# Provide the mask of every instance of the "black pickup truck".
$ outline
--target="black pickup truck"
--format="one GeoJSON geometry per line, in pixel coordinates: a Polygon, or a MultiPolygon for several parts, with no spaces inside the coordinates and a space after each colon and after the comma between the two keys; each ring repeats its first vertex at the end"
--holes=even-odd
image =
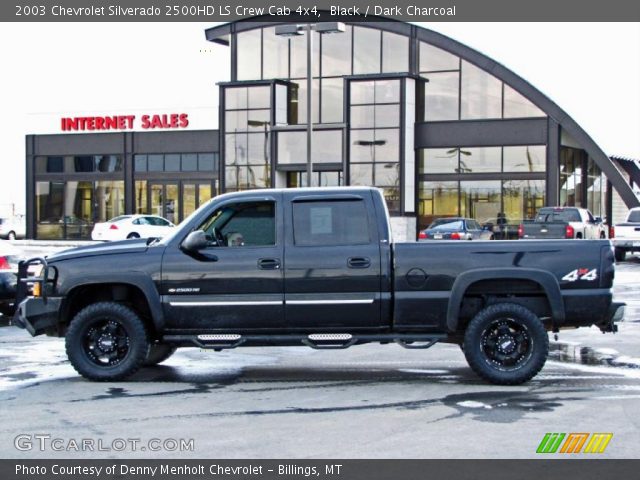
{"type": "Polygon", "coordinates": [[[132,240],[72,249],[44,259],[33,259],[21,265],[21,292],[14,322],[31,333],[65,337],[68,357],[77,371],[88,379],[110,381],[128,377],[142,366],[158,363],[169,357],[177,347],[196,347],[218,350],[243,346],[307,346],[319,349],[345,348],[366,343],[397,344],[410,349],[427,348],[438,342],[459,343],[472,369],[481,377],[496,384],[519,384],[532,378],[543,366],[548,354],[548,331],[596,325],[604,332],[613,332],[624,312],[623,304],[612,302],[614,255],[610,241],[581,242],[577,241],[393,243],[384,199],[376,188],[343,188],[264,190],[220,195],[197,210],[170,235],[161,240],[132,240]],[[36,277],[26,278],[26,269],[37,262],[43,265],[36,277]]]}

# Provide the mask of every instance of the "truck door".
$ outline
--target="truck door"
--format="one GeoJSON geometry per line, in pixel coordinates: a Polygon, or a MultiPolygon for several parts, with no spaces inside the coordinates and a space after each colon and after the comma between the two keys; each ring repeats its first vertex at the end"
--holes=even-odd
{"type": "Polygon", "coordinates": [[[380,247],[374,209],[370,193],[314,196],[309,194],[302,195],[291,193],[291,201],[286,203],[285,272],[285,315],[290,329],[309,332],[332,331],[336,332],[357,329],[369,329],[381,327],[381,264],[380,247]]]}
{"type": "Polygon", "coordinates": [[[185,252],[178,247],[168,247],[163,259],[162,280],[162,301],[169,329],[203,332],[221,329],[235,332],[251,330],[265,332],[284,327],[283,286],[283,248],[282,235],[283,229],[280,194],[271,194],[267,197],[236,199],[219,205],[197,229],[204,230],[211,244],[195,254],[185,252]]]}

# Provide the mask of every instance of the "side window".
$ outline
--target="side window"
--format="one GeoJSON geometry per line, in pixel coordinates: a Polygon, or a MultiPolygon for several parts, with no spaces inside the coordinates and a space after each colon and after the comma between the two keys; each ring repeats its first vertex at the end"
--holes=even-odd
{"type": "Polygon", "coordinates": [[[276,244],[275,202],[240,202],[225,205],[214,212],[212,216],[203,223],[200,227],[212,242],[221,241],[223,246],[233,247],[250,246],[272,246],[276,244]]]}
{"type": "Polygon", "coordinates": [[[590,211],[587,211],[588,222],[591,223],[595,223],[595,219],[590,211]]]}
{"type": "Polygon", "coordinates": [[[370,236],[367,213],[364,202],[360,200],[353,201],[335,201],[293,202],[293,211],[294,243],[299,246],[361,245],[370,243],[370,236]]]}

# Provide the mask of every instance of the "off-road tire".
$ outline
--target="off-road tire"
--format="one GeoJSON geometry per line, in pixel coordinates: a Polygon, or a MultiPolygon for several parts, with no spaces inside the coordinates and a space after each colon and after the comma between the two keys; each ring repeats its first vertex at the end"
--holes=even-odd
{"type": "Polygon", "coordinates": [[[541,321],[533,312],[522,306],[512,303],[497,303],[484,308],[470,321],[464,336],[463,350],[468,363],[475,373],[489,382],[500,385],[517,385],[526,382],[535,376],[545,364],[549,349],[548,335],[541,321]],[[515,344],[514,350],[510,353],[514,358],[503,355],[504,351],[500,352],[503,344],[510,348],[515,344]],[[498,335],[496,331],[503,331],[502,335],[497,337],[499,341],[490,342],[498,335]],[[514,361],[513,365],[505,365],[506,361],[502,357],[509,358],[509,362],[514,361]],[[497,350],[491,346],[499,344],[497,350]]]}
{"type": "MultiPolygon", "coordinates": [[[[88,306],[82,310],[73,318],[67,331],[65,341],[67,355],[73,367],[79,374],[88,379],[98,381],[118,381],[130,376],[140,368],[147,357],[149,350],[149,342],[146,329],[140,317],[131,309],[121,304],[113,302],[99,302],[88,306]],[[104,328],[98,327],[106,323],[117,328],[117,332],[124,334],[118,337],[126,339],[126,351],[115,365],[101,365],[94,355],[95,350],[86,344],[95,342],[96,329],[104,335],[109,335],[104,328]]],[[[108,346],[114,343],[108,340],[108,346]]]]}
{"type": "Polygon", "coordinates": [[[177,347],[171,345],[163,344],[152,344],[149,349],[147,356],[143,363],[144,366],[153,366],[163,362],[172,356],[176,351],[177,347]]]}
{"type": "Polygon", "coordinates": [[[626,256],[626,251],[623,249],[619,248],[615,248],[615,259],[617,262],[621,262],[625,260],[626,256]]]}

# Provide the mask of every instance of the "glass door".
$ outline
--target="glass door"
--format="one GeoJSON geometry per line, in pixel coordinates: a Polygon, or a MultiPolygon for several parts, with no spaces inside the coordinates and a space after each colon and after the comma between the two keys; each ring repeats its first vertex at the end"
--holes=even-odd
{"type": "Polygon", "coordinates": [[[175,224],[179,223],[180,219],[179,216],[180,212],[179,207],[180,203],[179,190],[179,184],[175,183],[149,183],[149,192],[148,196],[150,201],[150,213],[164,218],[175,224]]]}

